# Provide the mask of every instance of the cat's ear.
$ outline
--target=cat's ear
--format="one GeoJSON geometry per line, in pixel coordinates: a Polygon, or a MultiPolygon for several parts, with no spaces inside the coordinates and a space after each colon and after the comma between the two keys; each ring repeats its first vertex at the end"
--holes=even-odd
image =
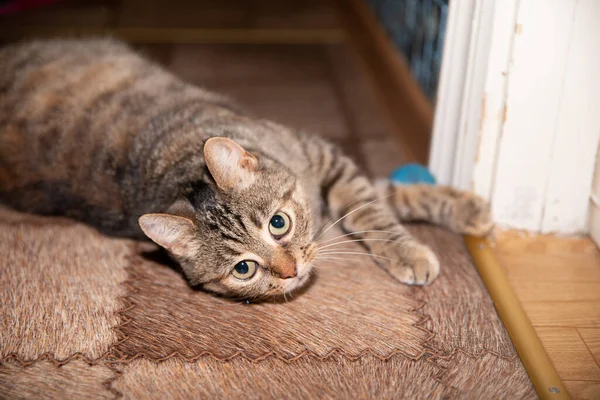
{"type": "Polygon", "coordinates": [[[139,219],[139,224],[143,232],[152,240],[156,243],[169,251],[176,256],[189,258],[194,256],[197,250],[197,241],[195,237],[196,228],[193,222],[188,218],[167,214],[148,214],[142,215],[139,219]]]}
{"type": "Polygon", "coordinates": [[[250,186],[256,178],[256,172],[258,168],[258,161],[255,156],[249,153],[231,139],[220,137],[214,137],[207,140],[204,146],[204,157],[208,168],[219,188],[226,190],[236,189],[241,190],[250,186]]]}
{"type": "Polygon", "coordinates": [[[195,215],[195,211],[193,206],[190,201],[186,198],[181,198],[177,200],[171,205],[167,208],[166,213],[171,215],[183,217],[193,221],[195,215]]]}

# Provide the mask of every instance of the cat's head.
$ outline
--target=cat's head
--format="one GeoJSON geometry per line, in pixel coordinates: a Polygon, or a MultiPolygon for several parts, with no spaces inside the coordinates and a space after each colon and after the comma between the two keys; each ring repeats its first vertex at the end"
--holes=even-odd
{"type": "Polygon", "coordinates": [[[193,197],[176,202],[165,214],[145,214],[139,220],[142,229],[149,238],[169,251],[179,263],[192,284],[202,284],[206,289],[230,296],[248,298],[257,298],[275,296],[290,292],[306,283],[310,275],[315,254],[310,207],[308,199],[294,175],[279,164],[264,157],[260,159],[246,151],[234,141],[226,138],[215,137],[206,141],[204,148],[204,155],[211,179],[194,191],[193,197]]]}

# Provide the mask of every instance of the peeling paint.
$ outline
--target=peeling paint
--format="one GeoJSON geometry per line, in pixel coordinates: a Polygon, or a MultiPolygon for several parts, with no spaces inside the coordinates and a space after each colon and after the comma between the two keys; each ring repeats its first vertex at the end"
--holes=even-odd
{"type": "MultiPolygon", "coordinates": [[[[483,136],[482,132],[480,132],[479,136],[478,134],[478,139],[475,157],[474,160],[474,164],[477,165],[479,161],[481,149],[482,136],[483,136]]],[[[472,186],[474,186],[473,184],[472,186]]]]}
{"type": "Polygon", "coordinates": [[[522,34],[522,30],[523,30],[522,24],[516,24],[515,29],[515,33],[518,35],[522,34]]]}
{"type": "MultiPolygon", "coordinates": [[[[482,139],[484,126],[486,118],[487,113],[486,112],[486,105],[487,93],[484,93],[482,98],[480,116],[479,132],[477,145],[476,148],[476,153],[474,159],[474,164],[478,164],[479,158],[480,158],[481,146],[482,139]]],[[[473,190],[474,184],[472,181],[471,185],[473,190]]]]}
{"type": "Polygon", "coordinates": [[[486,109],[487,93],[484,93],[482,99],[481,103],[480,118],[479,131],[481,132],[483,129],[486,117],[486,109]]]}

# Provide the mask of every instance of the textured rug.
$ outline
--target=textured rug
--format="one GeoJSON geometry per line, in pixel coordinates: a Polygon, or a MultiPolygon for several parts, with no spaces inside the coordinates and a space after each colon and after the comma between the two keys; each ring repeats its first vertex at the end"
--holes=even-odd
{"type": "Polygon", "coordinates": [[[305,291],[281,303],[245,303],[219,298],[189,287],[178,271],[148,245],[103,236],[89,227],[64,219],[35,217],[0,208],[0,398],[12,399],[113,398],[225,398],[264,399],[309,398],[361,399],[374,398],[497,398],[516,399],[537,397],[529,379],[458,235],[425,225],[411,226],[411,231],[438,252],[443,270],[437,281],[427,288],[411,288],[398,283],[365,257],[346,264],[322,264],[305,291]]]}

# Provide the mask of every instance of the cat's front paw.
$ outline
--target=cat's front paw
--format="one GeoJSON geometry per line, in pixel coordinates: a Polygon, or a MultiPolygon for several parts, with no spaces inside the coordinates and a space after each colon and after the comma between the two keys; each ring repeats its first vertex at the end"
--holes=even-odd
{"type": "Polygon", "coordinates": [[[377,257],[377,262],[389,273],[400,282],[411,285],[426,285],[430,283],[439,275],[440,269],[440,265],[436,256],[428,247],[416,242],[399,242],[385,247],[382,251],[385,258],[381,257],[377,257]]]}
{"type": "Polygon", "coordinates": [[[459,233],[477,236],[485,236],[491,231],[494,225],[489,203],[482,198],[472,193],[464,192],[461,196],[456,199],[453,205],[453,230],[459,233]]]}

